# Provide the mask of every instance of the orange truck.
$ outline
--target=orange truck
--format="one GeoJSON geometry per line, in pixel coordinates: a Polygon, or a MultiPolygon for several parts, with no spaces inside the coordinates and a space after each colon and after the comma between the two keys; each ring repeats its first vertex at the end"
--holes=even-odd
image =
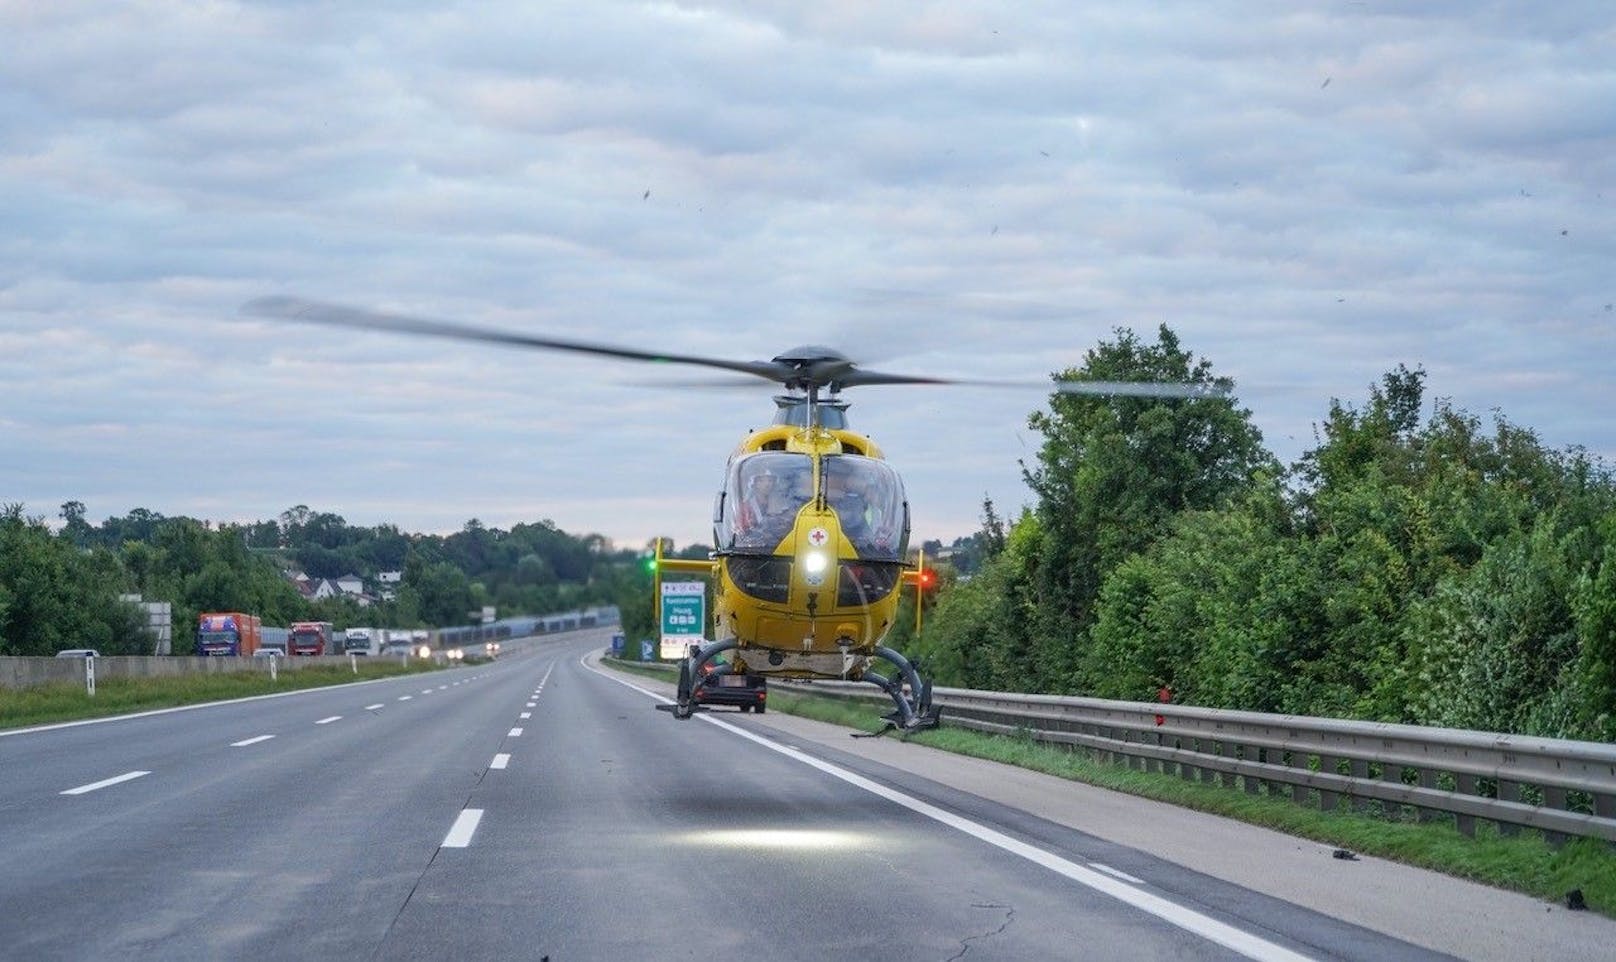
{"type": "Polygon", "coordinates": [[[218,612],[199,614],[196,648],[196,654],[200,656],[251,656],[258,650],[261,640],[261,620],[259,616],[236,612],[218,612]]]}

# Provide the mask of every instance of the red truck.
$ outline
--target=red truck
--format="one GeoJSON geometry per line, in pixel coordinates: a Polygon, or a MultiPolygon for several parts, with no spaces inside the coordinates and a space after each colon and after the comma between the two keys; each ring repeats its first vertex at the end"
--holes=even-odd
{"type": "Polygon", "coordinates": [[[196,650],[198,656],[251,656],[259,649],[261,638],[261,620],[259,616],[237,612],[217,612],[199,614],[196,650]]]}
{"type": "Polygon", "coordinates": [[[290,627],[289,654],[295,656],[316,656],[339,653],[339,648],[333,644],[334,624],[329,622],[293,622],[290,627]]]}

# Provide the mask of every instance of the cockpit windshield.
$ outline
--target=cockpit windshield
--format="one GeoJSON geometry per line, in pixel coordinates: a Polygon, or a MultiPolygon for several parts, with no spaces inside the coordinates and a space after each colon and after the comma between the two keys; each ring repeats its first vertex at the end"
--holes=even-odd
{"type": "Polygon", "coordinates": [[[877,560],[902,560],[907,548],[908,528],[907,507],[901,480],[896,472],[882,461],[855,455],[826,456],[822,461],[826,503],[837,515],[843,533],[853,545],[861,558],[877,560]]]}
{"type": "Polygon", "coordinates": [[[726,506],[719,521],[718,542],[721,548],[751,548],[771,552],[791,530],[798,511],[813,498],[813,467],[811,458],[805,454],[781,452],[760,452],[736,462],[726,489],[726,506]]]}

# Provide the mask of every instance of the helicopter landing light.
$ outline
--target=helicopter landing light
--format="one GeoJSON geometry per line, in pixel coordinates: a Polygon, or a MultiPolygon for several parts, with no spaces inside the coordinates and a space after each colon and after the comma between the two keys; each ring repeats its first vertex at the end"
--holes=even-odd
{"type": "Polygon", "coordinates": [[[716,847],[738,849],[786,851],[819,851],[868,849],[873,842],[872,837],[844,831],[787,829],[754,829],[750,830],[718,830],[683,833],[678,839],[682,843],[703,847],[716,847]]]}
{"type": "Polygon", "coordinates": [[[818,574],[823,573],[826,569],[828,564],[828,560],[824,554],[819,552],[811,552],[806,555],[804,559],[804,571],[810,574],[818,574]]]}

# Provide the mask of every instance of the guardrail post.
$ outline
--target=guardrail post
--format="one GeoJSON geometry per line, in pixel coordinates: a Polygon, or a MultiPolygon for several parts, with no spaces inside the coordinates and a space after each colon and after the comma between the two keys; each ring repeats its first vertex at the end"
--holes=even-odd
{"type": "MultiPolygon", "coordinates": [[[[1380,780],[1385,783],[1401,786],[1403,782],[1403,769],[1401,765],[1386,763],[1382,763],[1380,780]]],[[[1382,801],[1382,816],[1394,821],[1402,821],[1403,813],[1403,807],[1400,803],[1393,801],[1382,801]]]]}
{"type": "MultiPolygon", "coordinates": [[[[1567,792],[1564,788],[1553,786],[1543,786],[1543,806],[1563,811],[1568,810],[1567,797],[1567,792]]],[[[1556,847],[1563,845],[1570,837],[1561,832],[1545,831],[1544,836],[1547,842],[1556,847]]]]}
{"type": "MultiPolygon", "coordinates": [[[[1321,811],[1333,811],[1337,808],[1340,796],[1338,792],[1319,789],[1319,807],[1321,811]]],[[[1341,760],[1336,756],[1323,755],[1319,757],[1319,772],[1329,774],[1339,774],[1341,760]]]]}
{"type": "MultiPolygon", "coordinates": [[[[1261,750],[1249,745],[1238,745],[1237,754],[1242,761],[1255,761],[1260,759],[1261,750]]],[[[1251,775],[1240,776],[1245,792],[1250,795],[1258,795],[1261,791],[1260,779],[1251,775]]]]}
{"type": "MultiPolygon", "coordinates": [[[[1437,771],[1432,768],[1422,767],[1417,769],[1418,783],[1422,788],[1433,789],[1438,788],[1437,771]]],[[[1417,812],[1418,820],[1423,823],[1439,819],[1442,814],[1439,810],[1427,807],[1418,807],[1417,812]]]]}
{"type": "MultiPolygon", "coordinates": [[[[1478,777],[1472,774],[1460,773],[1455,776],[1456,790],[1459,794],[1473,797],[1478,795],[1478,777]]],[[[1474,838],[1476,830],[1476,821],[1475,816],[1466,814],[1456,814],[1456,827],[1463,836],[1474,838]]]]}
{"type": "MultiPolygon", "coordinates": [[[[1501,801],[1511,801],[1518,802],[1521,798],[1521,783],[1517,781],[1509,781],[1501,779],[1497,783],[1497,799],[1501,801]]],[[[1520,832],[1520,826],[1511,822],[1497,821],[1495,823],[1500,836],[1517,836],[1520,832]]]]}
{"type": "MultiPolygon", "coordinates": [[[[1364,758],[1352,758],[1349,767],[1351,776],[1356,780],[1369,781],[1369,761],[1364,758]]],[[[1351,797],[1351,807],[1356,811],[1362,813],[1368,811],[1370,806],[1369,798],[1360,794],[1356,794],[1351,797]]]]}

